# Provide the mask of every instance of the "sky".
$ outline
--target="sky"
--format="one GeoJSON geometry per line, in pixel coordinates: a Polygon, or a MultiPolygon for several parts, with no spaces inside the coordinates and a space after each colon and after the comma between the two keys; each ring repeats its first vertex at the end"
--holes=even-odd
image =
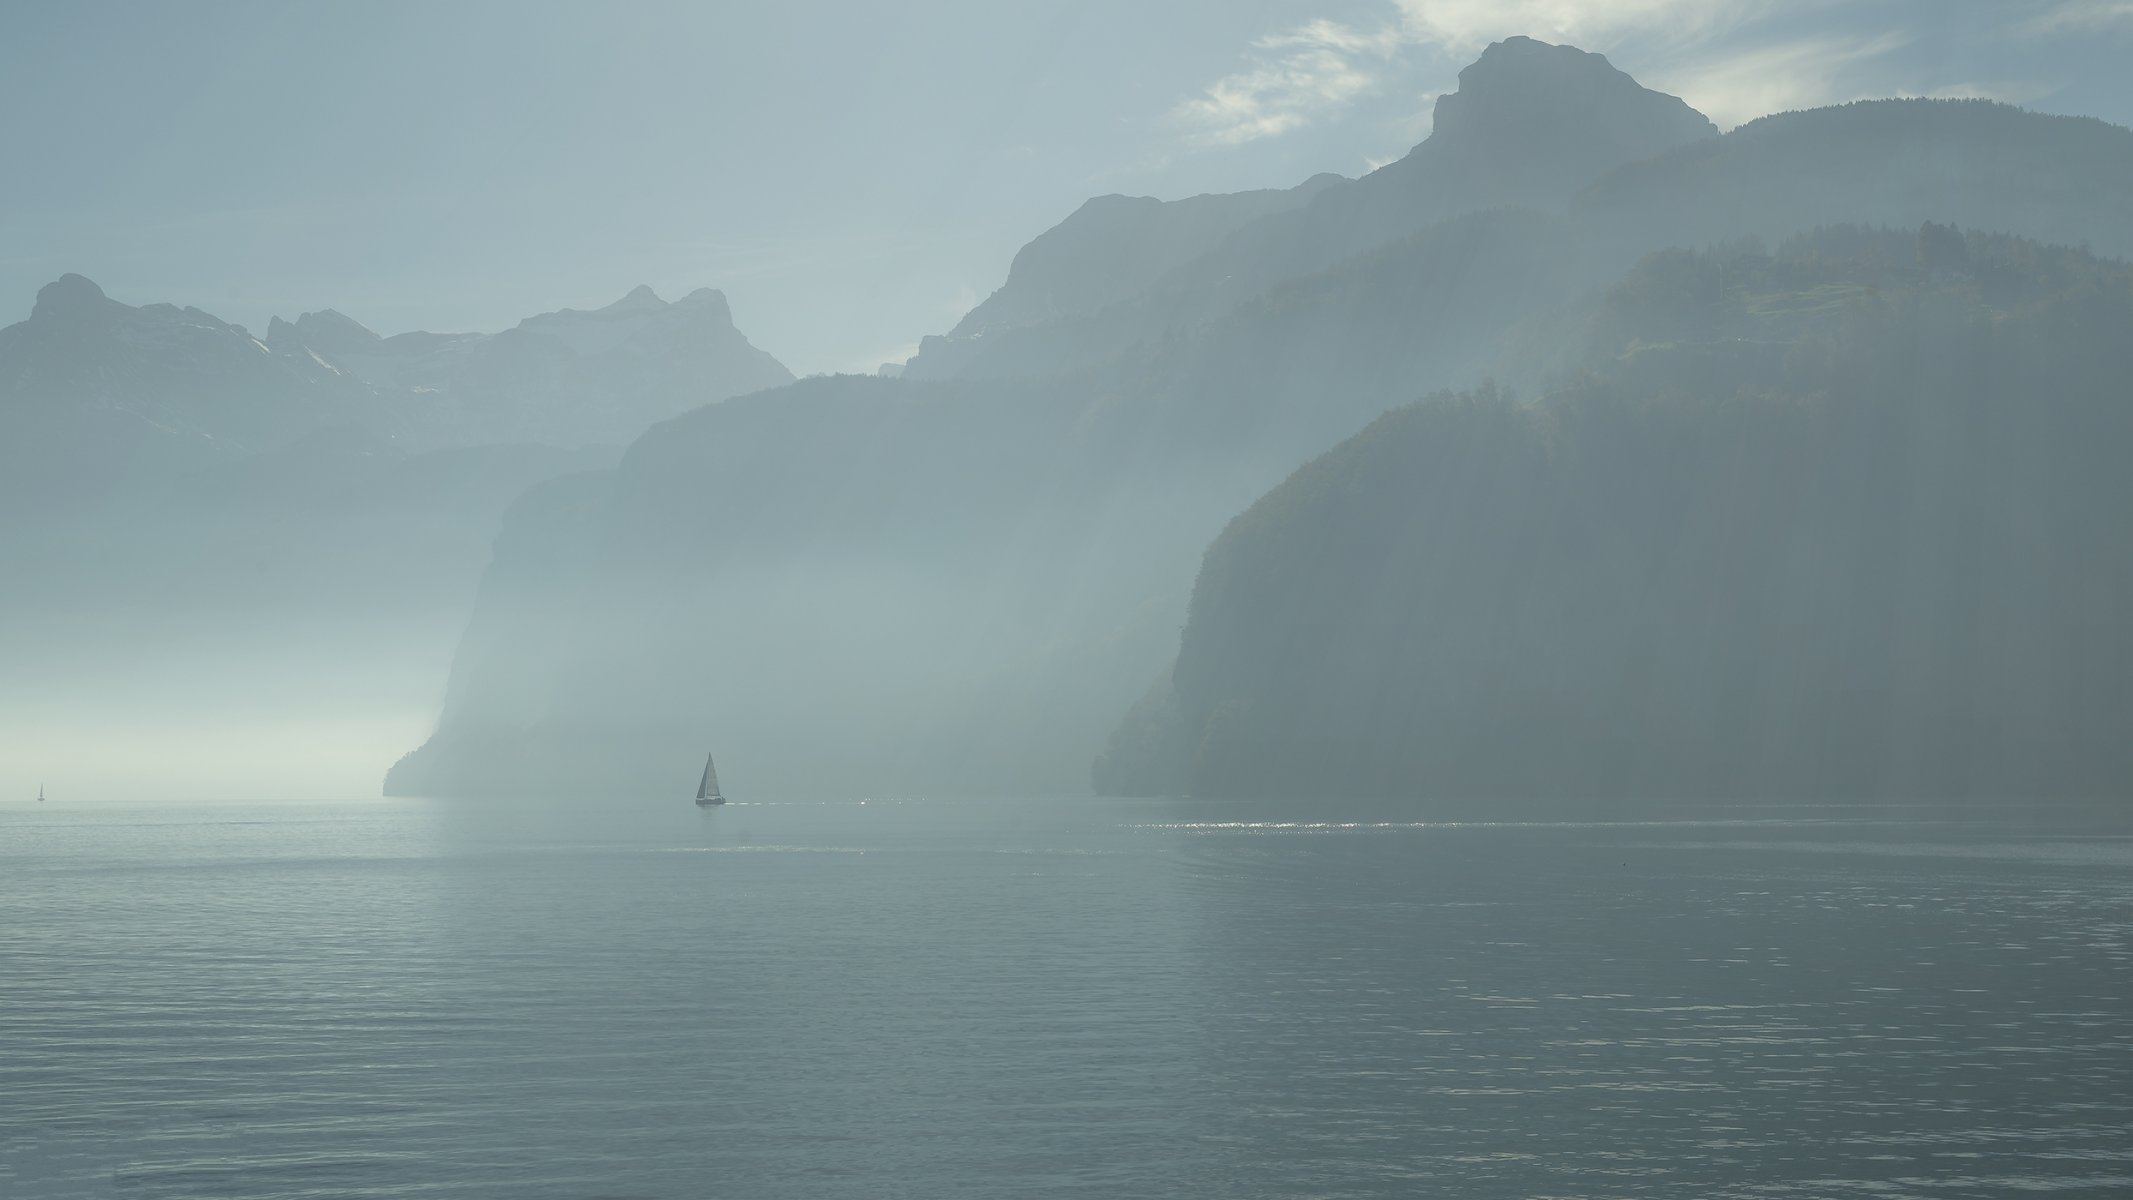
{"type": "Polygon", "coordinates": [[[0,5],[0,306],[0,324],[27,316],[37,287],[73,270],[124,302],[192,304],[259,331],[270,317],[332,307],[381,332],[497,330],[542,310],[598,307],[645,283],[671,299],[708,285],[727,293],[740,329],[799,373],[863,370],[906,356],[1000,285],[1016,249],[1095,194],[1164,196],[1292,185],[1321,170],[1358,176],[1428,136],[1431,105],[1488,42],[1517,33],[1601,52],[1648,86],[1680,95],[1726,128],[1772,111],[1890,95],[1981,96],[2133,126],[2133,0],[972,0],[564,3],[548,0],[337,3],[85,2],[0,5]]]}

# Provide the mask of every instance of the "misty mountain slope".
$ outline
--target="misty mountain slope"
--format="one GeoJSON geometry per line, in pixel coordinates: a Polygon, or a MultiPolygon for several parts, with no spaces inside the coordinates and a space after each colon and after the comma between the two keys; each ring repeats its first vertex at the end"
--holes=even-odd
{"type": "Polygon", "coordinates": [[[2090,118],[2046,115],[1984,100],[1877,100],[1763,117],[1717,138],[1614,171],[1579,195],[1574,208],[1580,218],[1639,247],[1690,246],[1751,234],[1773,239],[1823,225],[1851,222],[1913,228],[1927,221],[2013,234],[2053,243],[2083,245],[2116,258],[2133,255],[2133,224],[2125,217],[2133,198],[2133,131],[2090,118]]]}
{"type": "Polygon", "coordinates": [[[2133,648],[2121,619],[2133,597],[2133,549],[2117,526],[2133,505],[2133,412],[2123,384],[2133,366],[2133,272],[2076,253],[1935,228],[1913,236],[1835,229],[1763,256],[1668,255],[1645,263],[1593,316],[1621,342],[1599,374],[1535,407],[1487,393],[1448,396],[1393,414],[1303,469],[1236,519],[1206,553],[1173,672],[1129,717],[1097,771],[1105,790],[1516,798],[1579,804],[1621,797],[1741,798],[2117,796],[2133,763],[2133,648]]]}
{"type": "Polygon", "coordinates": [[[1191,496],[1139,495],[1115,483],[1090,435],[1075,428],[1085,398],[1065,386],[1008,396],[966,385],[832,377],[702,410],[656,429],[634,446],[616,472],[560,481],[529,495],[507,521],[457,662],[438,733],[388,779],[391,791],[452,794],[665,787],[677,764],[716,742],[737,786],[897,790],[1074,785],[1076,749],[1101,736],[1100,702],[1118,703],[1128,664],[1175,629],[1143,612],[1142,600],[1177,563],[1171,521],[1211,522],[1191,496]]]}
{"type": "Polygon", "coordinates": [[[1168,447],[1179,462],[1251,457],[1277,469],[1277,475],[1356,431],[1383,412],[1440,387],[1472,385],[1501,367],[1506,339],[1543,315],[1582,312],[1594,264],[1563,220],[1528,210],[1494,210],[1453,219],[1310,276],[1284,282],[1192,332],[1128,356],[1114,376],[1141,410],[1115,418],[1136,428],[1129,440],[1168,447]]]}
{"type": "MultiPolygon", "coordinates": [[[[791,378],[734,329],[723,298],[708,290],[669,305],[644,289],[600,311],[545,313],[499,335],[377,335],[332,311],[272,325],[267,341],[194,308],[123,305],[77,275],[42,288],[32,317],[0,331],[0,497],[11,518],[0,526],[0,575],[22,583],[0,597],[0,655],[36,686],[1,705],[18,727],[127,729],[138,713],[186,712],[195,748],[258,719],[313,728],[416,728],[432,707],[502,511],[527,487],[560,474],[612,465],[621,443],[673,413],[791,378]]],[[[382,770],[411,734],[390,733],[397,744],[340,786],[382,770]]]]}
{"type": "MultiPolygon", "coordinates": [[[[1158,277],[1139,271],[1121,281],[1147,283],[1137,296],[1115,287],[1112,306],[1086,304],[1056,313],[1050,320],[1002,328],[998,322],[929,341],[908,369],[915,375],[1023,376],[1100,361],[1137,341],[1205,322],[1287,280],[1307,277],[1461,214],[1505,207],[1560,211],[1576,192],[1610,169],[1717,135],[1714,125],[1677,98],[1643,88],[1600,55],[1520,37],[1493,44],[1460,74],[1460,88],[1437,99],[1432,134],[1406,156],[1355,181],[1319,181],[1305,203],[1289,205],[1241,225],[1201,253],[1169,263],[1158,277]]],[[[1123,257],[1147,235],[1139,225],[1120,244],[1081,253],[1102,263],[1123,257]]],[[[1097,231],[1078,231],[1077,246],[1086,245],[1097,231]]]]}
{"type": "MultiPolygon", "coordinates": [[[[944,340],[974,339],[1023,325],[1092,312],[1138,293],[1173,268],[1204,253],[1235,229],[1269,214],[1304,205],[1323,190],[1349,182],[1337,176],[1323,174],[1290,189],[1202,195],[1166,202],[1149,197],[1105,196],[1090,199],[1058,225],[1036,237],[1016,254],[1003,285],[962,319],[944,340]]],[[[929,346],[939,348],[942,339],[929,339],[929,346]]]]}
{"type": "Polygon", "coordinates": [[[1227,518],[1306,458],[1431,387],[1476,379],[1508,327],[1557,298],[1574,261],[1560,222],[1532,213],[1482,213],[1274,292],[1201,330],[1098,370],[1039,380],[883,381],[840,377],[728,402],[656,428],[634,445],[610,483],[576,479],[533,496],[510,520],[461,651],[437,736],[393,773],[391,788],[415,793],[592,787],[624,778],[655,788],[697,741],[712,738],[763,786],[1056,792],[1084,787],[1087,762],[1182,620],[1194,558],[1227,518]]]}

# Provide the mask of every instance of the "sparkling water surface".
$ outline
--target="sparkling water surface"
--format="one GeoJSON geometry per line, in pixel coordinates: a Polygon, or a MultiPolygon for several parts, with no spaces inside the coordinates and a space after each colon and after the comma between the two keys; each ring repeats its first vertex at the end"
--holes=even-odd
{"type": "Polygon", "coordinates": [[[2133,839],[1964,820],[1836,819],[1819,809],[1727,821],[1446,823],[1334,804],[870,800],[816,803],[505,805],[392,800],[296,804],[0,804],[0,1197],[253,1197],[1697,1197],[2133,1195],[2133,839]]]}

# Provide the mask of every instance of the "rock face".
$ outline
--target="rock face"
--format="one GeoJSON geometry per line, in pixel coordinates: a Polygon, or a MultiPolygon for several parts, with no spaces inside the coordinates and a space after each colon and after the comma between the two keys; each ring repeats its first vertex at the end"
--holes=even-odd
{"type": "Polygon", "coordinates": [[[1459,88],[1436,100],[1431,136],[1406,157],[1375,173],[1385,190],[1425,189],[1440,194],[1446,207],[1467,209],[1506,206],[1558,208],[1577,191],[1608,171],[1718,136],[1715,125],[1679,98],[1647,89],[1598,54],[1515,36],[1495,44],[1459,74],[1459,88]]]}
{"type": "Polygon", "coordinates": [[[43,321],[78,326],[104,324],[121,318],[125,307],[109,299],[95,283],[80,275],[69,273],[40,289],[35,300],[32,317],[43,321]]]}

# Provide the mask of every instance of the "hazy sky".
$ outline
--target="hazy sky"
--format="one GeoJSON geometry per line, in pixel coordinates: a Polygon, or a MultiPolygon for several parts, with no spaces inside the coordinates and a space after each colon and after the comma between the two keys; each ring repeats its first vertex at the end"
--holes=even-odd
{"type": "Polygon", "coordinates": [[[1981,95],[2133,125],[2133,0],[967,0],[716,2],[219,3],[160,1],[0,6],[0,322],[26,316],[36,287],[67,270],[89,274],[120,300],[191,303],[258,330],[270,316],[332,306],[380,331],[498,329],[539,310],[601,305],[646,282],[671,298],[703,285],[726,290],[743,331],[799,372],[870,368],[946,327],[1001,281],[1014,249],[1095,193],[1163,195],[1293,184],[1318,170],[1357,175],[1426,136],[1431,102],[1487,42],[1515,32],[1585,46],[1729,126],[1769,111],[1881,95],[1981,95]]]}

